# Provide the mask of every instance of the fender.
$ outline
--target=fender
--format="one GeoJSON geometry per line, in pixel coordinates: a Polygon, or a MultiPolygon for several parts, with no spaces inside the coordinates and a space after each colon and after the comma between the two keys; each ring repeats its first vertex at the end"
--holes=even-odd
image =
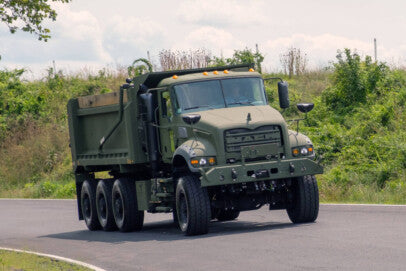
{"type": "Polygon", "coordinates": [[[290,147],[293,148],[298,146],[313,145],[311,141],[306,135],[299,133],[298,133],[295,131],[289,130],[289,135],[290,147]]]}
{"type": "Polygon", "coordinates": [[[212,143],[207,140],[202,138],[198,138],[197,140],[193,139],[190,139],[186,141],[180,146],[176,149],[173,156],[172,165],[176,156],[180,156],[184,158],[187,164],[190,171],[198,173],[199,169],[194,167],[190,164],[190,160],[195,157],[212,156],[216,156],[216,150],[212,143]]]}

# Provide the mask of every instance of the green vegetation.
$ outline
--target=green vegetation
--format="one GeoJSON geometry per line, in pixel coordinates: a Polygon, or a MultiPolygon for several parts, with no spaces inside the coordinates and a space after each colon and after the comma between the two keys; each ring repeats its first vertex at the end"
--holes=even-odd
{"type": "MultiPolygon", "coordinates": [[[[50,30],[44,26],[46,19],[56,20],[57,14],[55,10],[51,6],[48,0],[31,0],[29,1],[0,1],[0,22],[8,26],[11,33],[14,33],[18,30],[34,34],[41,40],[47,41],[50,37],[50,30]]],[[[67,3],[71,0],[50,0],[53,2],[67,3]]]]}
{"type": "MultiPolygon", "coordinates": [[[[372,63],[370,56],[363,59],[347,50],[338,54],[338,62],[334,64],[330,71],[307,74],[291,79],[291,100],[293,104],[302,101],[315,101],[315,109],[309,113],[307,120],[302,123],[300,131],[308,135],[312,140],[316,148],[317,158],[325,167],[325,174],[318,177],[322,201],[334,202],[395,203],[406,204],[406,114],[405,110],[406,96],[406,70],[391,69],[383,63],[372,63]]],[[[272,105],[277,107],[277,94],[276,89],[271,89],[272,105]]],[[[292,106],[285,114],[292,118],[299,116],[292,106]]]]}
{"type": "MultiPolygon", "coordinates": [[[[308,118],[300,123],[300,130],[311,138],[316,148],[317,158],[325,167],[325,174],[318,177],[322,201],[329,202],[398,203],[406,204],[406,71],[389,67],[383,63],[374,63],[368,56],[364,59],[348,50],[339,53],[337,60],[332,66],[322,70],[306,72],[288,79],[284,74],[269,74],[264,77],[277,76],[282,77],[289,82],[290,90],[291,107],[283,113],[286,119],[302,117],[293,105],[300,102],[315,102],[315,109],[308,114],[308,118]]],[[[0,197],[37,197],[68,198],[74,196],[74,189],[67,130],[66,103],[70,97],[108,92],[116,89],[124,82],[125,76],[123,72],[116,74],[103,70],[96,75],[81,75],[67,76],[50,69],[47,77],[42,80],[33,82],[25,82],[20,78],[24,70],[0,71],[0,197]]],[[[279,109],[276,85],[267,82],[267,90],[271,105],[279,109]]],[[[291,123],[291,128],[295,131],[295,124],[291,123]]]]}
{"type": "Polygon", "coordinates": [[[0,271],[25,270],[33,270],[37,271],[44,270],[48,271],[59,270],[63,270],[80,271],[91,270],[91,269],[73,264],[54,259],[27,253],[15,252],[4,250],[0,250],[0,271]]]}
{"type": "Polygon", "coordinates": [[[125,73],[112,73],[102,69],[97,75],[84,75],[66,76],[61,73],[54,73],[51,68],[47,77],[42,80],[33,82],[25,82],[20,79],[24,70],[0,71],[0,197],[71,198],[75,195],[69,145],[66,109],[66,104],[69,98],[76,96],[109,92],[116,89],[118,85],[124,83],[125,73]]]}

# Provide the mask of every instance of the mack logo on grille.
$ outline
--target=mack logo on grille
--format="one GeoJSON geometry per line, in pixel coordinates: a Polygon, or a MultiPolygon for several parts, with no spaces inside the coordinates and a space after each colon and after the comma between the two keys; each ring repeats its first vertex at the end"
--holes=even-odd
{"type": "Polygon", "coordinates": [[[283,145],[282,144],[281,133],[280,127],[276,125],[269,125],[263,126],[253,130],[245,128],[241,128],[233,129],[225,131],[225,148],[227,152],[237,152],[241,151],[241,147],[244,146],[264,144],[275,143],[279,146],[283,145]]]}

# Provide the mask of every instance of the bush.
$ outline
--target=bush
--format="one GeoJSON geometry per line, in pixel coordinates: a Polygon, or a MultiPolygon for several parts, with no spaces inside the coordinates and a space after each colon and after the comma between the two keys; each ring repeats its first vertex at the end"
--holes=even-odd
{"type": "Polygon", "coordinates": [[[345,111],[344,112],[350,111],[359,104],[366,102],[367,94],[378,92],[378,85],[385,77],[388,71],[388,68],[385,64],[381,63],[372,62],[371,57],[367,56],[363,62],[357,53],[351,53],[350,49],[345,49],[343,53],[339,51],[337,56],[338,62],[334,64],[334,72],[332,76],[332,86],[323,93],[323,98],[327,106],[331,109],[337,112],[345,111]]]}

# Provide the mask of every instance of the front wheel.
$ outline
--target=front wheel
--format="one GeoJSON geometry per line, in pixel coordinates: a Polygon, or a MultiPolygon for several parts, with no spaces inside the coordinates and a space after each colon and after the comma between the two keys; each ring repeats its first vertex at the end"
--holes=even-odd
{"type": "Polygon", "coordinates": [[[293,223],[300,223],[313,222],[317,219],[318,215],[319,207],[319,196],[317,182],[316,177],[312,175],[308,175],[293,179],[293,185],[292,189],[293,197],[293,201],[287,209],[288,216],[293,223]]]}
{"type": "Polygon", "coordinates": [[[179,226],[186,235],[193,235],[206,234],[208,231],[211,214],[210,202],[206,188],[201,188],[199,179],[193,175],[187,175],[178,179],[176,191],[176,210],[178,218],[179,226]]]}

